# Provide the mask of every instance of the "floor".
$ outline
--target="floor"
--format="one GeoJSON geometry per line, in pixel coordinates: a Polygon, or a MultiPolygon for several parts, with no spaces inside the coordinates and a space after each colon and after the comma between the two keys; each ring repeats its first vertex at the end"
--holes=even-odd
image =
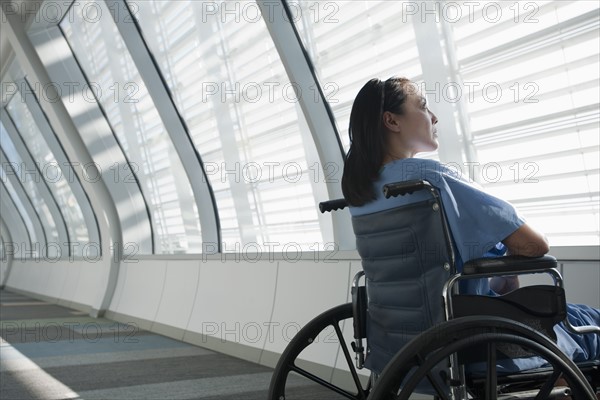
{"type": "MultiPolygon", "coordinates": [[[[0,396],[3,400],[48,399],[198,399],[209,400],[226,399],[265,400],[267,396],[272,369],[228,356],[109,320],[92,318],[81,312],[2,290],[0,296],[0,396]]],[[[293,382],[294,387],[288,398],[317,400],[333,398],[332,393],[304,382],[293,382]]]]}

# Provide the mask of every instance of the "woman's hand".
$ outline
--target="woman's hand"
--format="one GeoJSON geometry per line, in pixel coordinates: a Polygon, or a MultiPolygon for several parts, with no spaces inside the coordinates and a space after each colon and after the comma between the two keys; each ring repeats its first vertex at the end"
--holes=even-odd
{"type": "Polygon", "coordinates": [[[520,287],[519,280],[517,275],[511,275],[507,276],[502,276],[492,277],[490,281],[490,288],[495,292],[501,295],[508,293],[519,288],[520,287]]]}

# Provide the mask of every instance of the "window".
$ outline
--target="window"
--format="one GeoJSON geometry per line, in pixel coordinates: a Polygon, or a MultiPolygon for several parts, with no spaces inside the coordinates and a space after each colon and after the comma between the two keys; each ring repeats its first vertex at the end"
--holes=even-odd
{"type": "Polygon", "coordinates": [[[346,1],[324,2],[304,0],[288,1],[292,16],[304,45],[309,54],[326,99],[331,107],[336,119],[341,140],[347,152],[349,146],[348,131],[349,117],[353,101],[361,87],[370,79],[376,77],[384,80],[393,76],[402,76],[418,82],[422,74],[411,16],[404,13],[403,1],[346,1]]]}
{"type": "Polygon", "coordinates": [[[462,8],[459,18],[445,18],[452,32],[460,76],[467,90],[463,95],[467,105],[472,140],[477,156],[476,176],[488,191],[512,202],[532,224],[546,233],[552,245],[600,245],[599,208],[599,92],[600,76],[598,23],[599,19],[598,3],[590,1],[567,2],[563,1],[532,2],[473,2],[472,9],[462,8]]]}
{"type": "MultiPolygon", "coordinates": [[[[6,109],[29,151],[36,161],[41,177],[48,185],[60,208],[66,222],[70,246],[70,254],[76,256],[83,256],[85,251],[95,252],[99,248],[89,245],[89,234],[80,205],[72,191],[70,185],[75,180],[73,171],[67,175],[62,168],[69,168],[60,164],[50,149],[27,104],[21,93],[17,92],[9,102],[6,109]]],[[[32,92],[28,91],[25,96],[33,96],[32,92]]]]}
{"type": "Polygon", "coordinates": [[[27,248],[25,252],[26,256],[38,257],[40,248],[33,243],[44,245],[44,238],[36,236],[36,231],[33,225],[32,216],[28,213],[21,197],[17,195],[15,188],[9,180],[3,165],[0,169],[0,180],[11,200],[3,199],[3,201],[11,201],[15,206],[19,215],[22,218],[31,241],[31,247],[27,243],[27,248]]]}
{"type": "Polygon", "coordinates": [[[29,169],[19,155],[5,129],[4,124],[0,123],[0,143],[2,143],[2,150],[6,155],[8,166],[4,166],[4,170],[10,168],[12,171],[5,171],[11,174],[15,174],[17,179],[21,182],[26,193],[32,203],[40,218],[46,237],[46,248],[47,256],[54,259],[59,255],[59,249],[62,247],[54,219],[45,201],[40,192],[38,185],[45,184],[39,179],[39,174],[31,174],[29,169]]]}
{"type": "Polygon", "coordinates": [[[154,227],[157,253],[200,253],[202,248],[200,227],[197,209],[190,184],[180,159],[172,143],[167,130],[160,117],[135,64],[132,59],[104,2],[74,2],[71,17],[63,19],[60,26],[88,80],[89,86],[95,89],[95,94],[132,167],[132,171],[121,166],[113,172],[120,179],[131,179],[133,173],[139,180],[150,209],[154,227]]]}
{"type": "MultiPolygon", "coordinates": [[[[437,29],[447,35],[443,67],[449,80],[458,79],[462,89],[461,98],[465,114],[460,125],[468,130],[467,144],[465,172],[474,171],[473,178],[483,184],[486,190],[515,204],[532,224],[547,233],[552,245],[599,245],[599,100],[598,3],[589,1],[575,2],[554,1],[534,2],[474,2],[467,4],[454,2],[430,3],[369,1],[320,2],[297,0],[288,2],[297,27],[335,116],[344,147],[348,149],[347,126],[353,97],[367,79],[376,76],[383,79],[393,75],[403,75],[418,82],[423,79],[413,22],[416,17],[420,22],[437,20],[437,29]],[[328,88],[335,90],[335,96],[328,92],[328,88]]],[[[456,154],[451,158],[462,162],[463,154],[456,154]]],[[[456,101],[458,93],[453,93],[449,101],[456,101]]]]}
{"type": "Polygon", "coordinates": [[[315,193],[320,185],[324,185],[313,140],[298,103],[293,84],[289,80],[255,2],[144,1],[136,3],[137,16],[144,37],[167,83],[176,105],[188,128],[193,142],[202,158],[207,176],[214,193],[220,220],[223,252],[317,250],[323,246],[322,228],[317,211],[315,193]]]}

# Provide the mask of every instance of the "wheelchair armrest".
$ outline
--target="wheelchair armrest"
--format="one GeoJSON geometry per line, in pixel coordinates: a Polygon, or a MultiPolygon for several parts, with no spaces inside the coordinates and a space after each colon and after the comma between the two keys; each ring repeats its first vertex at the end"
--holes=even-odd
{"type": "Polygon", "coordinates": [[[506,275],[539,271],[557,267],[557,261],[555,257],[549,255],[545,255],[540,257],[508,256],[493,258],[480,258],[471,260],[464,264],[462,272],[463,276],[484,274],[495,275],[506,275]]]}
{"type": "MultiPolygon", "coordinates": [[[[502,275],[525,274],[529,273],[546,272],[557,267],[557,262],[556,258],[550,255],[545,255],[540,257],[510,256],[491,258],[480,258],[471,260],[464,264],[463,268],[462,277],[469,278],[502,275]]],[[[573,326],[566,317],[563,321],[565,328],[572,333],[577,334],[585,334],[592,333],[600,335],[600,327],[596,326],[573,326]]],[[[444,290],[446,299],[456,280],[451,279],[446,285],[444,290]]],[[[562,288],[562,278],[556,269],[552,274],[556,282],[562,288]]],[[[566,300],[562,300],[566,305],[566,300]]]]}

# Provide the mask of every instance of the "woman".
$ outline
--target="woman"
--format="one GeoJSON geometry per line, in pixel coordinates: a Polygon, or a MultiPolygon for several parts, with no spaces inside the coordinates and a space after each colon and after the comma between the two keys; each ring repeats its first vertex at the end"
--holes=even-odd
{"type": "MultiPolygon", "coordinates": [[[[526,223],[509,203],[488,194],[436,161],[414,158],[417,153],[436,150],[438,146],[436,126],[438,119],[429,109],[425,98],[408,79],[395,77],[384,81],[373,79],[366,83],[357,95],[351,112],[349,131],[351,145],[346,158],[342,180],[342,189],[353,216],[357,216],[381,211],[426,198],[426,193],[417,192],[410,196],[401,196],[391,199],[384,199],[382,188],[385,183],[417,179],[426,179],[440,190],[448,221],[455,243],[457,255],[457,268],[461,269],[462,263],[474,258],[508,254],[535,257],[544,255],[550,250],[545,237],[526,223]]],[[[600,358],[600,335],[570,335],[559,324],[556,329],[559,347],[576,362],[600,358]]],[[[517,277],[505,277],[491,280],[492,289],[487,280],[476,281],[461,289],[469,293],[489,295],[501,294],[518,287],[517,277]]],[[[569,316],[573,325],[600,325],[600,312],[590,307],[569,305],[569,316]]],[[[519,370],[539,366],[525,361],[516,366],[519,370]]]]}

